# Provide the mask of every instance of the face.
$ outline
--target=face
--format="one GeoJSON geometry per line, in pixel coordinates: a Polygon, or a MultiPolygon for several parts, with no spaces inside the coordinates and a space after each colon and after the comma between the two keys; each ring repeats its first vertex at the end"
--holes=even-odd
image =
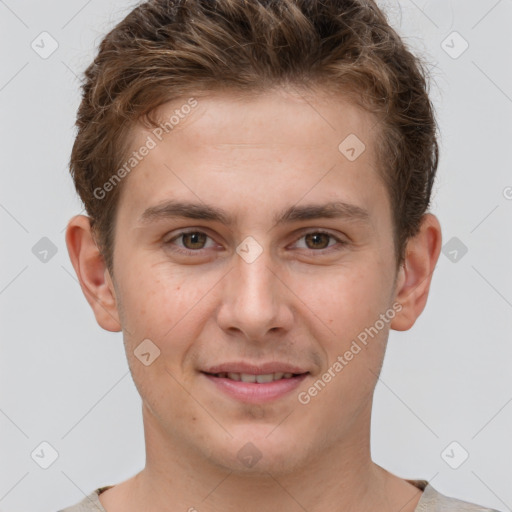
{"type": "MultiPolygon", "coordinates": [[[[133,151],[148,143],[148,136],[157,143],[131,172],[123,186],[115,228],[114,271],[116,300],[132,375],[143,400],[147,441],[178,447],[228,469],[238,471],[286,471],[312,461],[335,446],[356,448],[369,432],[371,400],[384,355],[391,317],[395,314],[395,257],[390,203],[373,149],[375,119],[343,99],[312,94],[306,99],[280,90],[249,98],[217,94],[196,98],[197,104],[167,135],[156,137],[154,130],[138,126],[131,144],[133,151]],[[258,374],[275,374],[273,382],[242,382],[258,374]],[[244,455],[261,457],[253,468],[244,455]]],[[[167,121],[186,99],[159,108],[159,118],[167,121]]]]}

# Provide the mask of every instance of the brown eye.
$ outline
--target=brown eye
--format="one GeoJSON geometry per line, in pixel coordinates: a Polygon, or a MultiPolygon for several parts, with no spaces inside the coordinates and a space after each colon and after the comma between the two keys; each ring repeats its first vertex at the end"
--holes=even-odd
{"type": "Polygon", "coordinates": [[[203,252],[214,247],[214,241],[205,233],[201,231],[182,231],[172,238],[164,242],[164,245],[169,249],[182,254],[198,256],[203,254],[203,252]]]}
{"type": "Polygon", "coordinates": [[[297,249],[308,250],[319,255],[334,251],[343,249],[349,243],[343,239],[340,238],[329,232],[319,230],[321,231],[311,231],[301,236],[294,245],[297,249]]]}
{"type": "Polygon", "coordinates": [[[202,249],[205,243],[207,238],[208,238],[206,234],[201,232],[190,232],[188,233],[184,233],[180,235],[182,239],[184,247],[192,250],[197,249],[202,249]]]}
{"type": "Polygon", "coordinates": [[[310,233],[305,235],[305,239],[308,246],[308,248],[317,249],[323,249],[329,246],[329,238],[333,238],[332,236],[326,233],[320,232],[315,233],[310,233]],[[311,244],[311,246],[308,245],[311,244]]]}

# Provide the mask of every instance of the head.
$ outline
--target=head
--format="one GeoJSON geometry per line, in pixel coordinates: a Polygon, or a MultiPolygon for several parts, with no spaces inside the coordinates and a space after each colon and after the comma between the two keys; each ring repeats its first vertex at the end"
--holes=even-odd
{"type": "Polygon", "coordinates": [[[389,329],[408,330],[423,310],[440,248],[440,226],[428,210],[438,157],[435,121],[422,63],[409,51],[373,1],[248,0],[182,1],[156,0],[139,5],[103,39],[94,62],[87,68],[70,165],[74,182],[89,217],[75,217],[68,226],[67,243],[80,283],[101,327],[111,331],[123,330],[128,360],[156,438],[172,437],[227,468],[236,466],[236,452],[249,441],[259,446],[271,465],[285,470],[333,443],[356,434],[358,425],[368,425],[371,399],[384,354],[389,329]],[[265,404],[243,403],[220,394],[204,374],[218,363],[238,361],[287,361],[307,374],[294,393],[265,404]],[[327,372],[332,376],[321,393],[307,390],[327,372]],[[300,434],[308,437],[302,450],[290,450],[300,434]],[[294,419],[267,435],[284,416],[293,412],[294,419]],[[146,366],[137,355],[142,341],[149,360],[146,366]],[[336,216],[331,205],[320,214],[317,205],[342,204],[336,216]],[[204,410],[215,410],[220,427],[204,410]],[[338,360],[352,350],[346,365],[338,360]]]}
{"type": "Polygon", "coordinates": [[[298,1],[290,2],[220,0],[214,3],[195,1],[150,1],[136,8],[102,40],[95,61],[86,69],[82,100],[77,115],[77,133],[70,160],[70,169],[78,193],[84,205],[110,274],[114,274],[113,262],[115,224],[120,196],[133,165],[124,166],[131,156],[130,137],[137,122],[148,122],[157,127],[152,116],[158,106],[170,101],[195,97],[213,91],[225,91],[229,94],[255,94],[289,84],[301,90],[321,90],[333,94],[342,94],[375,116],[372,132],[378,165],[376,169],[386,186],[391,202],[397,266],[402,264],[406,241],[418,232],[422,217],[428,209],[438,161],[435,118],[427,90],[426,71],[422,62],[410,52],[373,1],[353,0],[317,2],[298,1]]]}

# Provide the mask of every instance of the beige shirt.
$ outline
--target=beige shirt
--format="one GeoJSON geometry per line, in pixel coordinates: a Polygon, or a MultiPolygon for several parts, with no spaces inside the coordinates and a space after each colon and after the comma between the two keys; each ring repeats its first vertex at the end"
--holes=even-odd
{"type": "MultiPolygon", "coordinates": [[[[423,491],[420,499],[414,512],[499,512],[499,511],[443,495],[437,491],[425,480],[406,480],[423,491]]],[[[97,489],[87,496],[77,504],[61,510],[58,512],[106,512],[99,500],[99,494],[113,486],[106,486],[97,489]]]]}

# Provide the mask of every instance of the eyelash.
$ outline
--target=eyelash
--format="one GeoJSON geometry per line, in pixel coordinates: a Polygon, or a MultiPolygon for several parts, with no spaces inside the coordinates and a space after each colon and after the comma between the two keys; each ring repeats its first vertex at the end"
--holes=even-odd
{"type": "MultiPolygon", "coordinates": [[[[321,230],[313,230],[305,233],[296,240],[300,240],[310,234],[323,234],[327,235],[336,241],[340,246],[336,248],[332,248],[335,246],[329,246],[323,249],[306,249],[307,251],[311,251],[317,253],[324,254],[327,252],[336,251],[342,249],[348,242],[337,237],[331,233],[320,229],[321,230]]],[[[193,234],[197,233],[206,235],[210,239],[212,238],[205,232],[198,230],[189,230],[185,231],[181,231],[175,236],[164,243],[165,246],[174,245],[173,242],[178,239],[187,234],[193,234]]],[[[181,248],[176,246],[172,250],[185,255],[201,255],[203,251],[208,250],[204,248],[195,250],[181,248]]]]}

